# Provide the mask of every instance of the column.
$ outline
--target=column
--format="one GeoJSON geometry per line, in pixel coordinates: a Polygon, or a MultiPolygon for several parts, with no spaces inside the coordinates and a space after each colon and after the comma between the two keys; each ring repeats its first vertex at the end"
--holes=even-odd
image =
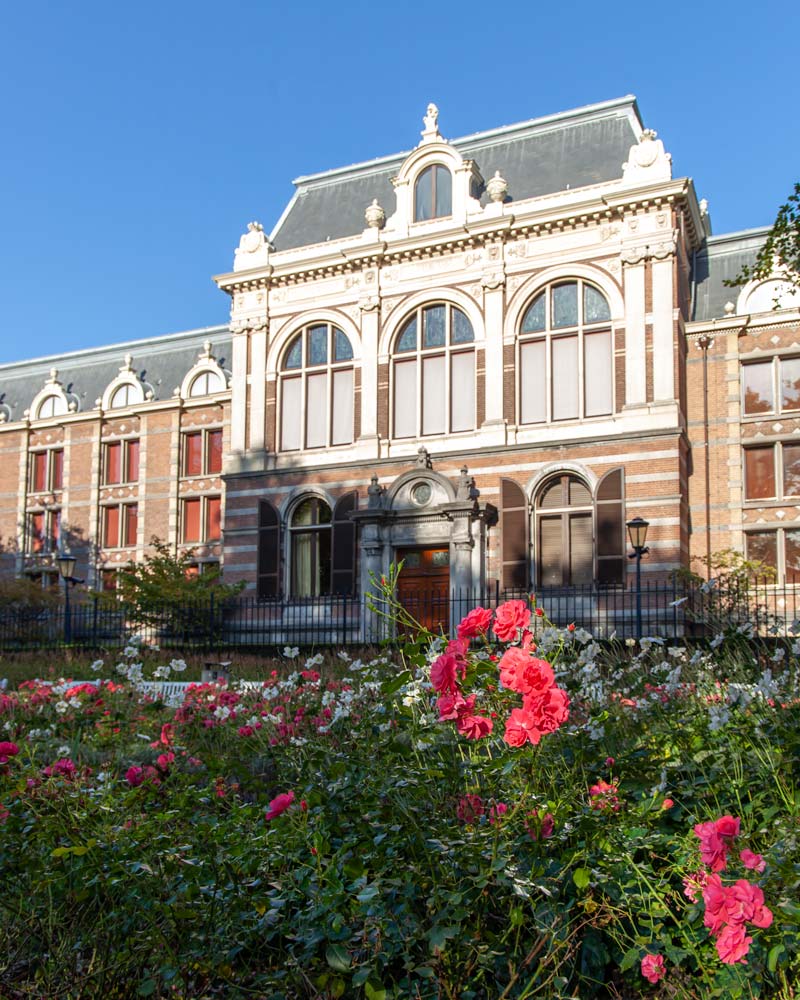
{"type": "Polygon", "coordinates": [[[635,248],[623,254],[625,311],[625,406],[645,405],[646,401],[646,350],[645,327],[645,250],[635,248]]]}
{"type": "Polygon", "coordinates": [[[483,278],[484,296],[485,338],[484,366],[485,372],[485,417],[484,426],[495,425],[502,425],[504,421],[503,410],[503,325],[505,280],[501,274],[483,278]]]}
{"type": "Polygon", "coordinates": [[[253,453],[265,451],[266,382],[267,329],[265,325],[252,331],[250,335],[250,403],[249,426],[249,451],[253,453]]]}
{"type": "Polygon", "coordinates": [[[654,401],[673,401],[675,397],[674,370],[673,269],[675,263],[671,251],[666,258],[653,260],[651,272],[652,276],[652,316],[654,401]]]}
{"type": "Polygon", "coordinates": [[[380,316],[380,299],[376,296],[360,300],[361,320],[361,338],[362,346],[360,403],[361,412],[360,441],[374,441],[377,447],[378,427],[378,347],[380,316]]]}

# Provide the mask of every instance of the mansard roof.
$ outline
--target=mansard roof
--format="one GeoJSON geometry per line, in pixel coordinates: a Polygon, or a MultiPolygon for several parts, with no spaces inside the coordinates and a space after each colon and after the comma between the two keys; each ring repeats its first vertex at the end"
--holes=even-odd
{"type": "Polygon", "coordinates": [[[140,380],[153,390],[153,400],[164,400],[173,397],[187,373],[195,364],[205,341],[211,341],[212,351],[221,367],[230,368],[231,336],[227,326],[216,326],[172,334],[0,365],[0,400],[10,421],[21,420],[34,398],[44,386],[52,368],[57,369],[57,378],[69,397],[78,400],[78,412],[92,410],[108,386],[119,374],[127,354],[132,355],[132,369],[140,380]]]}
{"type": "Polygon", "coordinates": [[[694,290],[694,299],[691,319],[695,321],[706,321],[725,316],[725,303],[730,302],[736,304],[741,288],[725,286],[725,280],[733,280],[745,265],[752,265],[769,232],[769,226],[709,237],[694,257],[692,275],[694,290]]]}
{"type": "MultiPolygon", "coordinates": [[[[490,179],[498,169],[507,182],[511,199],[517,201],[621,178],[631,146],[639,141],[642,125],[635,97],[627,97],[468,136],[449,142],[466,159],[474,160],[484,179],[490,179]]],[[[395,195],[392,180],[411,151],[396,155],[296,179],[296,193],[269,238],[278,252],[360,234],[365,228],[364,211],[376,198],[389,216],[394,211],[395,195]]],[[[489,200],[484,192],[481,199],[484,204],[489,200]]]]}

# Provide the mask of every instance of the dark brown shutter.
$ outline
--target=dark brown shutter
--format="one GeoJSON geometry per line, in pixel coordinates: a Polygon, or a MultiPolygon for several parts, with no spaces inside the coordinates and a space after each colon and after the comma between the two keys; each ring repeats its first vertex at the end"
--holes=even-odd
{"type": "Polygon", "coordinates": [[[529,580],[528,567],[528,507],[525,493],[517,483],[508,479],[501,479],[501,531],[502,553],[502,588],[507,589],[527,589],[529,580]]]}
{"type": "Polygon", "coordinates": [[[279,557],[280,525],[278,512],[269,501],[263,500],[259,503],[257,586],[257,593],[259,598],[277,597],[280,593],[279,578],[280,559],[279,557]]]}
{"type": "Polygon", "coordinates": [[[597,546],[598,582],[606,584],[620,584],[624,582],[625,566],[625,534],[623,492],[623,468],[618,468],[610,471],[601,479],[597,489],[597,546]]]}
{"type": "Polygon", "coordinates": [[[592,517],[590,513],[583,514],[573,514],[569,516],[569,545],[570,575],[569,584],[574,586],[591,584],[593,579],[592,517]]]}
{"type": "Polygon", "coordinates": [[[355,490],[339,498],[335,506],[333,518],[333,557],[332,590],[334,594],[351,595],[355,593],[356,549],[356,526],[349,516],[358,507],[358,495],[355,490]]]}
{"type": "Polygon", "coordinates": [[[539,517],[539,532],[537,560],[538,561],[540,585],[546,587],[562,586],[564,582],[564,555],[563,520],[562,515],[539,517]]]}

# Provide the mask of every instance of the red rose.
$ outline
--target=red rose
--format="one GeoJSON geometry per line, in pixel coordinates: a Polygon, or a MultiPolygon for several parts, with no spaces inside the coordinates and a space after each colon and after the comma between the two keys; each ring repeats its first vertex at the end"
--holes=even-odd
{"type": "Polygon", "coordinates": [[[519,600],[511,600],[502,604],[496,609],[493,629],[496,636],[501,642],[510,642],[516,639],[518,630],[527,628],[530,621],[531,613],[525,601],[519,600]]]}
{"type": "Polygon", "coordinates": [[[463,618],[458,627],[457,632],[458,639],[470,639],[485,634],[488,630],[492,616],[492,610],[478,607],[471,611],[463,618]]]}
{"type": "Polygon", "coordinates": [[[536,693],[542,695],[554,684],[555,678],[552,668],[546,661],[534,658],[518,647],[510,647],[503,655],[499,664],[501,681],[504,687],[525,695],[536,693]]]}
{"type": "Polygon", "coordinates": [[[443,693],[454,694],[457,690],[457,675],[459,664],[457,657],[452,653],[443,653],[432,663],[430,675],[431,682],[435,690],[443,693]]]}
{"type": "Polygon", "coordinates": [[[265,814],[265,821],[269,822],[287,810],[294,801],[295,796],[293,791],[280,794],[270,801],[267,812],[265,814]]]}

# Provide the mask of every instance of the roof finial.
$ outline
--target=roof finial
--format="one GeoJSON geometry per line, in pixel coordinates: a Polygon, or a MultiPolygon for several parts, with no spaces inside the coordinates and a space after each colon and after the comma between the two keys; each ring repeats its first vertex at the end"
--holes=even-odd
{"type": "Polygon", "coordinates": [[[441,138],[438,127],[438,122],[439,108],[433,103],[428,104],[426,114],[423,118],[424,129],[421,133],[423,143],[437,140],[441,138]]]}

